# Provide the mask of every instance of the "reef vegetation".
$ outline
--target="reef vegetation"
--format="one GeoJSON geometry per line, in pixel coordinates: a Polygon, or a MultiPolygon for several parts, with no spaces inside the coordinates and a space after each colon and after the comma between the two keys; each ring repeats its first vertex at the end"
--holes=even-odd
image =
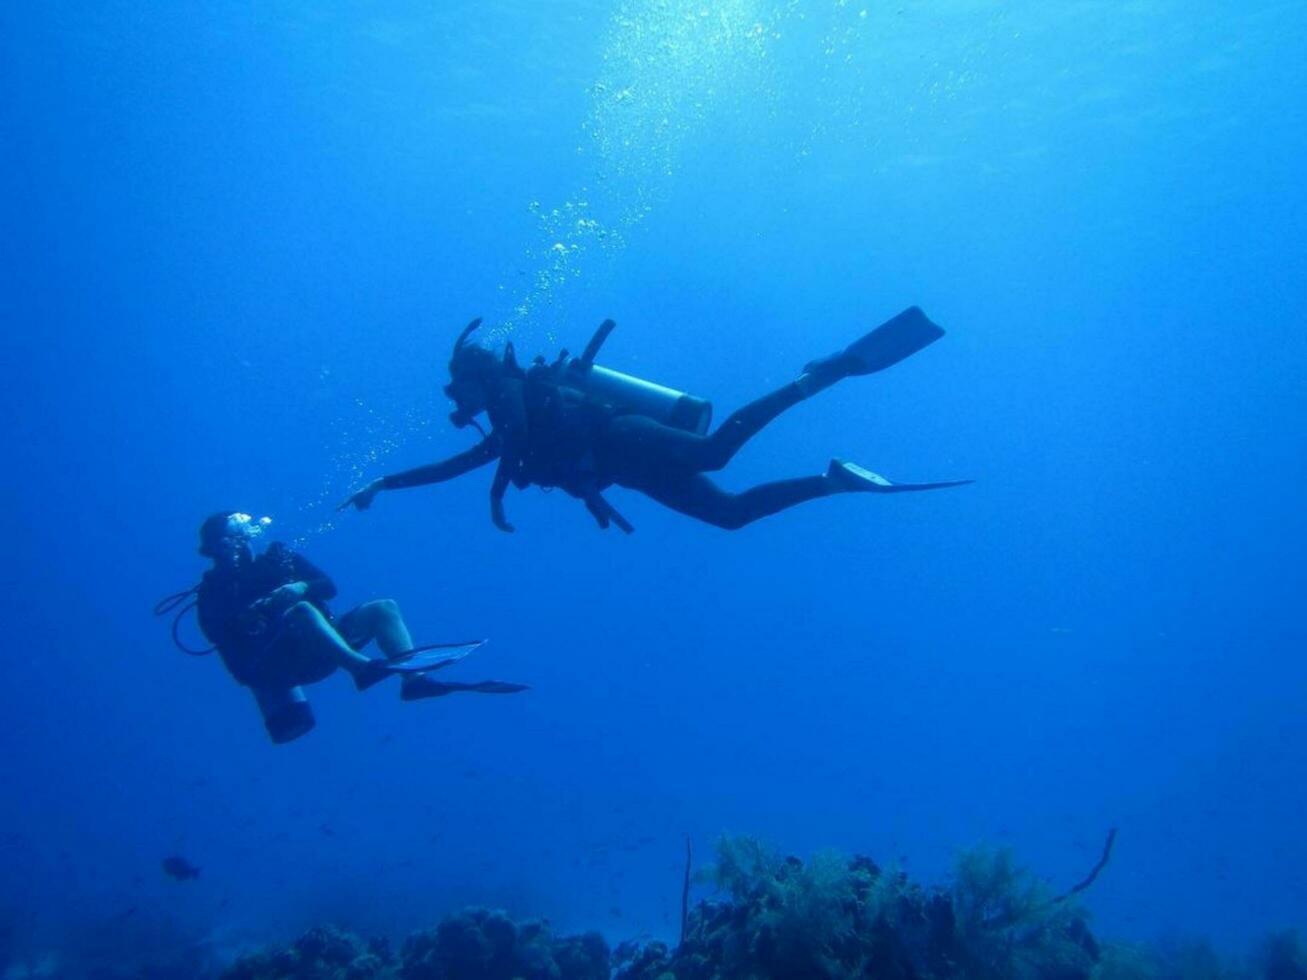
{"type": "Polygon", "coordinates": [[[364,941],[344,931],[328,927],[312,929],[285,949],[257,953],[240,959],[222,974],[222,980],[508,980],[535,978],[542,980],[608,980],[611,974],[609,945],[598,933],[557,939],[544,921],[516,923],[503,912],[472,908],[441,922],[436,928],[410,935],[396,955],[385,940],[364,941]]]}
{"type": "Polygon", "coordinates": [[[1010,850],[981,847],[960,854],[948,884],[930,889],[913,882],[902,872],[883,869],[867,857],[821,853],[806,862],[781,856],[750,837],[722,839],[710,877],[721,897],[702,902],[688,912],[684,937],[674,950],[661,943],[619,946],[614,957],[617,980],[760,980],[764,978],[873,978],[877,980],[1250,980],[1307,980],[1307,959],[1294,932],[1277,935],[1251,964],[1223,963],[1202,944],[1158,950],[1102,942],[1091,933],[1088,912],[1073,899],[1105,864],[1070,893],[1058,895],[1015,861],[1010,850]]]}
{"type": "Polygon", "coordinates": [[[1112,841],[1089,879],[1060,896],[1015,861],[1009,850],[984,847],[961,853],[949,881],[929,888],[861,856],[819,853],[807,861],[777,853],[749,836],[721,839],[715,864],[696,877],[715,886],[712,897],[684,908],[682,937],[675,947],[661,941],[625,942],[612,949],[599,933],[557,937],[545,921],[516,922],[503,912],[470,908],[406,939],[396,950],[388,939],[366,940],[335,926],[315,927],[287,946],[248,953],[222,967],[197,962],[144,964],[148,950],[139,950],[132,966],[101,961],[94,969],[67,956],[24,971],[10,958],[4,977],[88,978],[110,980],[218,977],[222,980],[671,980],[769,980],[869,978],[876,980],[1307,980],[1307,953],[1295,932],[1275,933],[1246,962],[1227,962],[1201,942],[1148,947],[1109,943],[1095,936],[1078,897],[1106,861],[1112,841]]]}

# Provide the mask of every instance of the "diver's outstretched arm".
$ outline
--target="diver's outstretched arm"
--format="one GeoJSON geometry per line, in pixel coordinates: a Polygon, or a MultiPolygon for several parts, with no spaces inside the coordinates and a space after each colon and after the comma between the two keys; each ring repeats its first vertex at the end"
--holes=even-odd
{"type": "Polygon", "coordinates": [[[379,491],[408,488],[446,481],[471,471],[497,458],[500,452],[499,441],[493,434],[472,448],[442,461],[380,478],[352,495],[339,506],[337,510],[345,510],[352,506],[366,511],[379,491]]]}

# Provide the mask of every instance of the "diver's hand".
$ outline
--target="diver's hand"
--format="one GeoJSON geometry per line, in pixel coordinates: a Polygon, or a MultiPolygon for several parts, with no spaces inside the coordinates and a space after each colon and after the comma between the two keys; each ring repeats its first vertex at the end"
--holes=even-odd
{"type": "Polygon", "coordinates": [[[288,607],[299,601],[307,594],[309,587],[305,581],[296,581],[279,587],[269,594],[262,602],[275,607],[288,607]]]}
{"type": "Polygon", "coordinates": [[[368,509],[371,505],[375,497],[384,487],[383,479],[377,479],[352,495],[337,507],[338,512],[346,510],[352,506],[361,511],[368,509]]]}
{"type": "Polygon", "coordinates": [[[501,500],[492,500],[491,513],[492,521],[497,528],[507,533],[511,533],[515,532],[515,527],[507,521],[501,500]]]}
{"type": "Polygon", "coordinates": [[[303,581],[296,581],[279,587],[267,595],[251,603],[248,609],[249,616],[262,617],[268,615],[279,615],[304,598],[309,590],[308,584],[303,581]]]}

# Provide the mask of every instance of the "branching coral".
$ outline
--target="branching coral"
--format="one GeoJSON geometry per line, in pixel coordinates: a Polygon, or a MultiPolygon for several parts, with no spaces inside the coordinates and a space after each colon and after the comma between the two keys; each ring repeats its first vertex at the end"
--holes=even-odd
{"type": "Polygon", "coordinates": [[[823,853],[804,863],[793,857],[782,858],[752,838],[726,838],[720,842],[714,878],[728,902],[703,902],[692,914],[686,941],[672,954],[662,949],[628,950],[617,975],[624,980],[739,980],[776,977],[835,978],[874,977],[878,980],[1089,980],[1099,951],[1074,904],[1059,901],[1003,851],[977,850],[961,856],[951,889],[928,891],[910,883],[905,875],[883,871],[868,859],[823,853]]]}
{"type": "Polygon", "coordinates": [[[1009,849],[981,848],[962,853],[956,863],[951,897],[955,923],[955,939],[951,951],[964,975],[979,980],[1014,980],[1088,977],[1098,956],[1098,949],[1084,923],[1084,913],[1074,903],[1055,899],[1041,881],[1016,864],[1009,849]]]}

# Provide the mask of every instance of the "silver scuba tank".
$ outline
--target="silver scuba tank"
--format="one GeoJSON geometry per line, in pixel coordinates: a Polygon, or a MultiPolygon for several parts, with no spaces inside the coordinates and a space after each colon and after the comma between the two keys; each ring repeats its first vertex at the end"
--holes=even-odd
{"type": "Polygon", "coordinates": [[[283,744],[294,740],[308,733],[316,724],[313,712],[302,686],[287,687],[260,687],[251,689],[263,718],[268,735],[275,744],[283,744]]]}
{"type": "Polygon", "coordinates": [[[701,435],[706,434],[712,419],[712,406],[709,401],[674,389],[594,364],[594,357],[616,324],[613,320],[605,320],[580,357],[564,357],[560,366],[565,383],[593,396],[635,413],[647,416],[666,425],[701,435]]]}

